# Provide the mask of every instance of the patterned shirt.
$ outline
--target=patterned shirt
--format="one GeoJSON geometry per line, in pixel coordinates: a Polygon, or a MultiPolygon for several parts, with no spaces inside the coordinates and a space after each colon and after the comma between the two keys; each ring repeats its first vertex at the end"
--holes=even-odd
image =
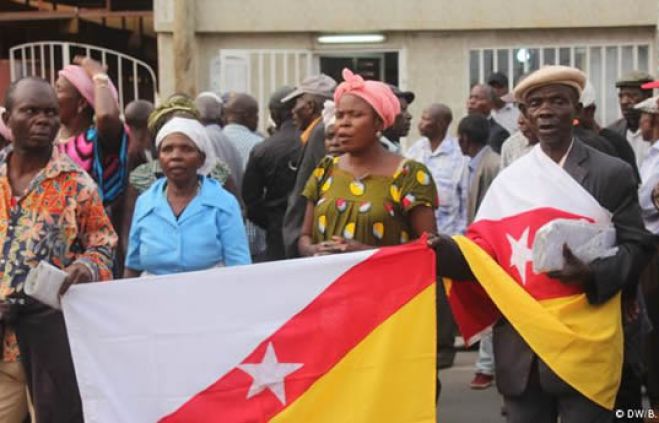
{"type": "Polygon", "coordinates": [[[457,141],[447,136],[435,151],[431,150],[430,141],[425,137],[417,141],[404,155],[427,166],[436,184],[439,198],[439,206],[435,212],[438,230],[449,235],[465,233],[467,220],[468,182],[468,165],[469,159],[463,155],[457,141]]]}
{"type": "Polygon", "coordinates": [[[358,178],[338,166],[339,158],[327,156],[318,165],[308,180],[302,195],[314,204],[313,244],[328,240],[334,235],[356,240],[367,245],[380,247],[405,243],[417,235],[412,233],[409,212],[417,206],[437,208],[437,195],[434,182],[425,165],[409,160],[403,161],[392,176],[370,175],[358,178]]]}
{"type": "MultiPolygon", "coordinates": [[[[105,212],[95,184],[88,174],[73,162],[69,157],[55,149],[49,162],[33,179],[22,197],[14,197],[8,177],[6,161],[12,149],[9,145],[0,154],[0,300],[15,299],[26,300],[23,288],[28,272],[43,260],[63,269],[75,263],[83,264],[92,273],[92,280],[111,280],[112,255],[117,242],[117,236],[105,212]]],[[[20,356],[15,334],[10,326],[6,326],[3,342],[3,361],[14,361],[20,356]]]]}

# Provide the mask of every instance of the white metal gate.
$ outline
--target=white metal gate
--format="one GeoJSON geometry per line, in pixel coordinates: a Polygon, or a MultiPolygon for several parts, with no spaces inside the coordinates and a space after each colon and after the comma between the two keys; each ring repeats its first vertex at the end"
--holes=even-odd
{"type": "Polygon", "coordinates": [[[145,99],[155,103],[157,99],[157,79],[154,71],[148,64],[140,60],[117,51],[90,45],[75,43],[55,41],[46,41],[28,43],[12,47],[10,51],[10,73],[12,82],[24,76],[39,76],[54,84],[58,70],[70,63],[76,55],[83,55],[92,57],[107,66],[109,75],[117,88],[119,95],[120,110],[124,111],[124,105],[135,99],[145,99]]]}
{"type": "Polygon", "coordinates": [[[310,50],[264,49],[222,49],[216,57],[210,63],[210,89],[218,93],[233,92],[245,92],[255,97],[259,105],[259,127],[264,131],[267,127],[269,115],[268,106],[269,96],[278,88],[284,85],[296,86],[306,77],[318,71],[318,59],[310,50]]]}

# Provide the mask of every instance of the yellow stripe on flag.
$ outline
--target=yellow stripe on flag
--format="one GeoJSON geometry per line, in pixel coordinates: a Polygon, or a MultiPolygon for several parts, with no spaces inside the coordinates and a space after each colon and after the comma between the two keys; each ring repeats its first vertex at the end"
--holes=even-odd
{"type": "Polygon", "coordinates": [[[620,302],[620,293],[604,304],[596,306],[589,304],[584,294],[540,301],[533,298],[484,251],[475,243],[462,235],[455,238],[474,275],[501,312],[533,350],[558,376],[589,399],[608,409],[613,409],[621,375],[623,343],[620,302]]]}
{"type": "Polygon", "coordinates": [[[324,423],[351,422],[436,423],[435,392],[436,319],[435,315],[435,283],[427,288],[380,325],[353,349],[326,374],[319,379],[299,398],[270,421],[275,422],[305,422],[324,423]]]}

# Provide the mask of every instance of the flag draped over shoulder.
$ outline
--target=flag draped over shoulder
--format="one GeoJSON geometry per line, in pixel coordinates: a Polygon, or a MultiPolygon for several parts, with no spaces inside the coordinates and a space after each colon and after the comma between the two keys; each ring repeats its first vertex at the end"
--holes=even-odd
{"type": "Polygon", "coordinates": [[[82,400],[86,422],[370,422],[435,423],[435,281],[434,254],[421,240],[407,245],[357,253],[311,258],[107,283],[74,286],[63,299],[63,308],[82,400]]]}
{"type": "Polygon", "coordinates": [[[466,237],[459,236],[455,239],[478,282],[445,281],[449,300],[457,322],[467,342],[472,342],[501,316],[507,319],[532,349],[556,374],[582,394],[605,408],[612,409],[620,379],[622,363],[622,332],[619,294],[602,305],[590,305],[579,287],[550,278],[545,274],[534,274],[532,263],[532,247],[536,231],[549,221],[560,218],[583,219],[593,222],[609,224],[612,216],[580,185],[537,147],[500,173],[487,192],[474,222],[468,229],[466,237]]]}

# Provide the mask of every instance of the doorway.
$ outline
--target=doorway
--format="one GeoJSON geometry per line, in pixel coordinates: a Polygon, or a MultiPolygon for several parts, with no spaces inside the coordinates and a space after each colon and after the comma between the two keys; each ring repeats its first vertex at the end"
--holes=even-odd
{"type": "Polygon", "coordinates": [[[397,85],[399,80],[398,67],[398,52],[383,52],[383,53],[325,54],[320,55],[320,71],[332,77],[338,82],[342,81],[341,71],[347,67],[357,74],[361,75],[366,80],[379,80],[390,84],[397,85]]]}

